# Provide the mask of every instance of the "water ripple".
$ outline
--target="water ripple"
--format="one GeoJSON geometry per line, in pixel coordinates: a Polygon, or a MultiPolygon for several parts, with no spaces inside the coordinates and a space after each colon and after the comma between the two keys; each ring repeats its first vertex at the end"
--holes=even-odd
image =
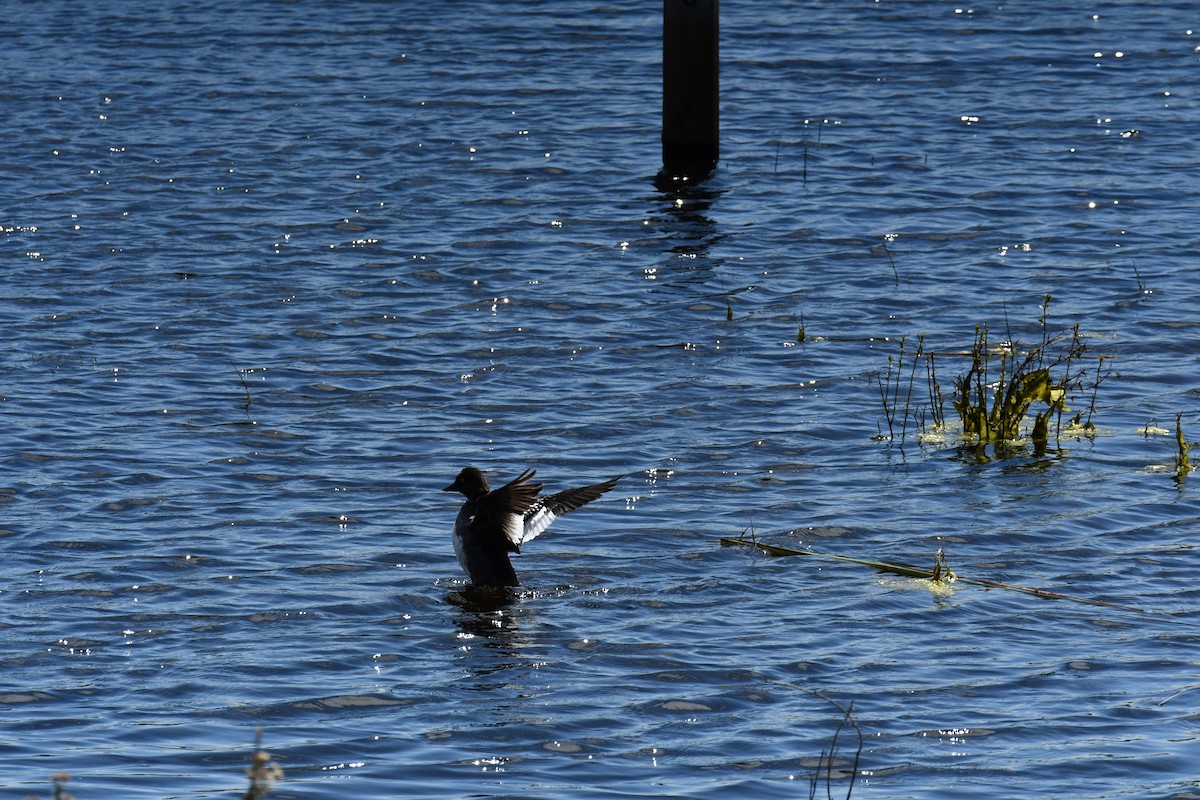
{"type": "Polygon", "coordinates": [[[49,774],[69,771],[76,797],[143,796],[238,790],[256,727],[289,776],[279,792],[311,796],[796,797],[815,774],[837,794],[850,786],[855,735],[839,723],[849,703],[866,737],[855,790],[897,796],[1079,794],[1081,785],[1113,797],[1184,796],[1192,782],[1194,638],[1178,625],[1194,613],[1193,541],[1200,510],[1191,480],[1175,476],[1175,414],[1195,440],[1194,199],[1180,180],[1194,160],[1194,31],[1182,4],[961,8],[906,2],[862,6],[803,3],[722,11],[722,166],[701,186],[659,183],[660,48],[658,11],[623,3],[581,11],[542,3],[408,7],[355,3],[265,10],[207,0],[152,9],[9,8],[0,119],[8,191],[0,202],[0,249],[8,266],[0,308],[0,417],[8,438],[0,459],[5,730],[14,744],[1,760],[23,794],[42,794],[49,774]],[[949,438],[886,443],[877,376],[922,334],[948,387],[981,325],[1025,344],[1040,341],[1046,294],[1049,329],[1079,329],[1113,371],[1096,392],[1096,430],[1000,458],[949,438]],[[463,582],[446,535],[458,503],[440,488],[468,462],[505,477],[534,465],[550,487],[621,474],[618,490],[558,524],[515,559],[525,585],[515,597],[480,597],[463,582]],[[1108,607],[959,582],[948,590],[828,557],[775,558],[716,542],[745,532],[782,545],[924,566],[943,548],[957,574],[1115,604],[1108,607]]]}

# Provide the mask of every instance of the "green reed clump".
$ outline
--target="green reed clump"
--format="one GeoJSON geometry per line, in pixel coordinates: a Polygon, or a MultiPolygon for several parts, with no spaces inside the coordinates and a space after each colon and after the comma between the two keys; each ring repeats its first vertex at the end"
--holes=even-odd
{"type": "MultiPolygon", "coordinates": [[[[1031,407],[1037,401],[1047,406],[1035,416],[1031,438],[1035,441],[1047,441],[1049,416],[1064,411],[1067,383],[1055,381],[1048,367],[1043,366],[1044,345],[1024,352],[1019,351],[1015,343],[1005,342],[995,349],[990,346],[988,328],[984,326],[977,329],[969,367],[966,372],[954,379],[955,397],[953,405],[960,417],[964,436],[981,443],[1009,442],[1019,438],[1021,428],[1031,407]]],[[[1073,356],[1077,357],[1078,329],[1075,328],[1068,360],[1073,356]]]]}
{"type": "Polygon", "coordinates": [[[944,397],[936,367],[937,357],[968,359],[965,370],[953,379],[952,407],[959,417],[962,438],[969,444],[1001,448],[1019,441],[1025,431],[1036,447],[1044,447],[1051,438],[1051,424],[1055,439],[1062,433],[1068,398],[1074,394],[1089,396],[1087,408],[1065,422],[1066,428],[1091,433],[1098,388],[1108,374],[1105,356],[1091,357],[1077,325],[1056,335],[1049,332],[1047,309],[1052,298],[1047,294],[1043,305],[1041,342],[1027,348],[1011,337],[994,344],[988,326],[978,325],[970,351],[939,354],[926,350],[923,336],[910,354],[906,338],[901,340],[898,355],[888,357],[887,371],[881,371],[877,380],[888,430],[885,437],[881,429],[879,437],[904,443],[911,423],[925,434],[947,432],[944,397]],[[925,391],[917,392],[919,367],[924,364],[925,391]],[[1095,357],[1095,370],[1087,364],[1095,357]]]}

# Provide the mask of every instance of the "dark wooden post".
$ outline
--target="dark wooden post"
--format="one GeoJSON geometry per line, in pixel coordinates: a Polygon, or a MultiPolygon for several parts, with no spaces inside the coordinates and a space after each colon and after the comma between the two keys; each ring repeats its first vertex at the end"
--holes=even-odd
{"type": "Polygon", "coordinates": [[[716,166],[719,156],[719,24],[718,0],[664,0],[663,31],[663,119],[662,136],[664,172],[670,177],[703,178],[716,166]]]}

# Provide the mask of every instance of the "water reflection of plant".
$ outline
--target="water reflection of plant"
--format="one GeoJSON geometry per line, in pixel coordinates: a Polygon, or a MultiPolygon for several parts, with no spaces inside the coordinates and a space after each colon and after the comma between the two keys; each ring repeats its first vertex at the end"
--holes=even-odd
{"type": "Polygon", "coordinates": [[[924,437],[947,434],[944,394],[937,373],[937,358],[969,358],[966,370],[953,379],[953,408],[958,414],[963,442],[981,449],[990,444],[999,456],[1008,454],[1026,432],[1036,448],[1044,448],[1051,437],[1051,424],[1055,440],[1066,431],[1078,434],[1091,433],[1098,388],[1109,373],[1106,363],[1108,356],[1090,356],[1077,324],[1059,333],[1050,333],[1047,310],[1052,297],[1046,294],[1042,308],[1042,337],[1036,346],[1024,347],[1012,337],[994,345],[987,325],[977,326],[971,350],[941,354],[926,350],[924,336],[918,337],[916,351],[909,354],[907,339],[901,339],[898,355],[888,357],[888,367],[876,376],[888,431],[878,433],[881,439],[903,443],[909,434],[910,425],[924,437]],[[1088,397],[1088,406],[1064,423],[1069,398],[1079,395],[1088,397]],[[924,399],[913,402],[921,364],[925,384],[924,399]],[[1028,424],[1028,415],[1036,403],[1042,405],[1028,424]],[[1094,369],[1087,363],[1095,357],[1094,369]]]}

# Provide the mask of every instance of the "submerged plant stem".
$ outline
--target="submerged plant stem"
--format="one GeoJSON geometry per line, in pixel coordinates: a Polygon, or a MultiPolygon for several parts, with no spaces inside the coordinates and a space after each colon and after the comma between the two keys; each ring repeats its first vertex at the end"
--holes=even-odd
{"type": "MultiPolygon", "coordinates": [[[[858,558],[804,549],[790,548],[767,544],[756,538],[720,537],[721,546],[752,547],[772,556],[810,556],[867,566],[877,570],[907,577],[934,580],[937,567],[930,569],[858,558]]],[[[977,578],[967,578],[955,575],[956,581],[966,584],[1015,591],[1051,599],[1059,599],[1146,614],[1159,613],[1136,607],[1106,601],[1081,597],[1035,588],[977,578]]]]}

